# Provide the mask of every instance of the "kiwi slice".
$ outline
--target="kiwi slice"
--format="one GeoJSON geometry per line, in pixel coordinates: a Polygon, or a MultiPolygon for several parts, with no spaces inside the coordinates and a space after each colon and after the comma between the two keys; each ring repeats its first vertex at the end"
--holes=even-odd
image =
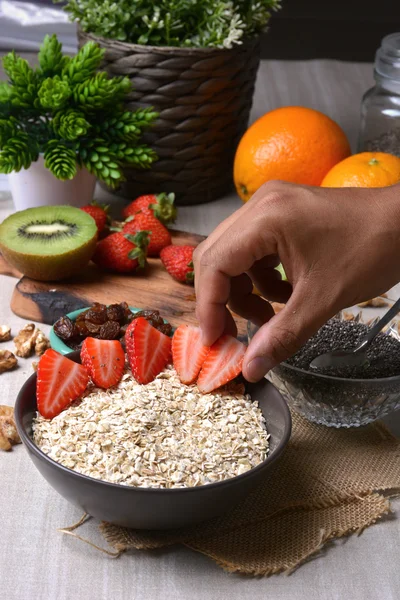
{"type": "Polygon", "coordinates": [[[20,211],[6,218],[0,226],[0,249],[6,260],[13,266],[30,278],[43,281],[53,281],[67,278],[79,271],[88,263],[94,252],[97,239],[97,227],[93,218],[85,212],[70,206],[45,206],[20,211]]]}

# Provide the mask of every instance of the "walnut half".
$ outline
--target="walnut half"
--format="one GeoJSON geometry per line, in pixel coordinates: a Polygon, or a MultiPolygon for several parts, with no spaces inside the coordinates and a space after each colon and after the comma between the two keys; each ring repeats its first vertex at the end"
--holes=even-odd
{"type": "Polygon", "coordinates": [[[368,300],[364,302],[359,303],[358,306],[363,308],[368,307],[383,307],[388,306],[389,303],[384,299],[388,296],[386,294],[382,294],[382,296],[373,298],[368,300]]]}
{"type": "Polygon", "coordinates": [[[37,333],[35,341],[35,354],[38,356],[42,356],[46,350],[50,348],[50,342],[49,340],[40,329],[35,330],[37,333]]]}
{"type": "Polygon", "coordinates": [[[11,338],[11,327],[10,327],[6,325],[2,325],[1,327],[0,325],[0,342],[6,342],[10,340],[11,338]]]}
{"type": "Polygon", "coordinates": [[[18,361],[14,354],[11,352],[7,350],[0,350],[0,373],[2,373],[13,369],[17,366],[18,362],[18,361]]]}
{"type": "Polygon", "coordinates": [[[27,358],[31,356],[35,352],[39,357],[50,347],[50,343],[48,339],[41,330],[36,328],[34,324],[30,323],[25,326],[14,339],[14,343],[16,347],[16,355],[20,357],[27,358]]]}
{"type": "Polygon", "coordinates": [[[10,451],[13,445],[21,443],[21,440],[18,434],[15,423],[14,416],[14,412],[13,408],[8,406],[0,405],[0,450],[10,451]]]}

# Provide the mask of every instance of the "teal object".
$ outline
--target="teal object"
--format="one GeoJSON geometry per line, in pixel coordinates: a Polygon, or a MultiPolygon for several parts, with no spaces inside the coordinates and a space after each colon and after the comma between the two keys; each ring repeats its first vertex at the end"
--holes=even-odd
{"type": "MultiPolygon", "coordinates": [[[[73,349],[66,345],[63,340],[58,337],[54,331],[54,327],[51,327],[49,338],[51,347],[57,352],[63,355],[65,355],[73,351],[73,349]]],[[[79,314],[89,309],[90,307],[80,309],[67,314],[66,316],[69,317],[73,322],[77,318],[79,314]]],[[[133,313],[139,312],[141,309],[134,307],[129,307],[133,313]]]]}

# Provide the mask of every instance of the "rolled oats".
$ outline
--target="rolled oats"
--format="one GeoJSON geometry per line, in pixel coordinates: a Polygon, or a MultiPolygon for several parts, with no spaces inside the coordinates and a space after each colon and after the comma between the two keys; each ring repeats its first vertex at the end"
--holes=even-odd
{"type": "Polygon", "coordinates": [[[138,385],[127,371],[118,386],[106,391],[91,386],[81,401],[75,403],[50,421],[38,415],[34,422],[34,442],[52,459],[80,473],[110,482],[139,487],[172,488],[193,487],[234,477],[256,466],[266,458],[268,451],[268,435],[262,413],[257,404],[245,392],[242,384],[231,384],[215,393],[202,395],[195,386],[182,385],[173,368],[164,370],[153,382],[146,385],[138,385]]]}

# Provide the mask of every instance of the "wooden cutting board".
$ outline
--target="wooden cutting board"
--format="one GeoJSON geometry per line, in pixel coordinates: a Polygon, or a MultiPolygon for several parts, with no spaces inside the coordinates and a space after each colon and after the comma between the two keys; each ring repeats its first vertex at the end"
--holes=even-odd
{"type": "MultiPolygon", "coordinates": [[[[18,278],[11,301],[11,309],[17,315],[29,321],[34,321],[51,325],[61,316],[78,309],[87,307],[96,302],[109,304],[126,301],[129,305],[144,309],[149,308],[159,310],[161,315],[174,326],[184,323],[196,323],[194,287],[174,281],[165,270],[159,259],[149,259],[147,268],[142,272],[132,275],[123,275],[108,273],[99,269],[92,263],[85,268],[74,278],[60,282],[40,282],[29,279],[14,269],[0,256],[0,274],[18,278]]],[[[197,245],[205,238],[201,236],[179,231],[173,231],[173,243],[181,245],[197,245]]],[[[246,322],[237,316],[239,338],[246,340],[246,322]]]]}

